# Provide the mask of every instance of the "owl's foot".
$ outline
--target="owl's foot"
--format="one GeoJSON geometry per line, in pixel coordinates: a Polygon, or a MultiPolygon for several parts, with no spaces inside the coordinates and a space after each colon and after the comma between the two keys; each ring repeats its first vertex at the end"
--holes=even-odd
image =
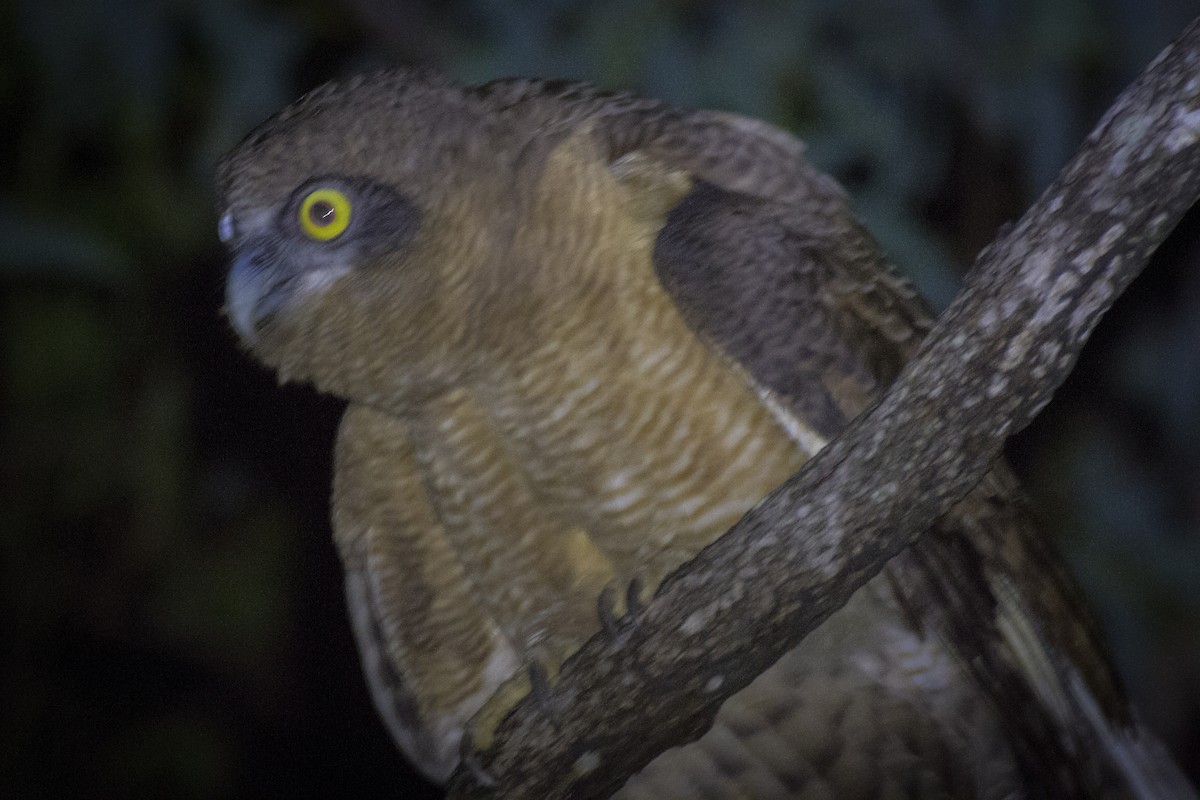
{"type": "Polygon", "coordinates": [[[484,767],[478,755],[479,751],[470,728],[463,731],[460,743],[460,761],[463,768],[468,771],[476,784],[487,789],[496,785],[495,779],[484,767]]]}
{"type": "Polygon", "coordinates": [[[602,590],[598,598],[597,611],[601,628],[610,638],[619,642],[630,632],[638,627],[640,616],[645,609],[644,592],[644,584],[640,576],[636,576],[626,585],[623,601],[623,614],[618,607],[618,597],[616,587],[611,583],[602,590]]]}
{"type": "Polygon", "coordinates": [[[645,583],[641,576],[635,575],[626,588],[626,616],[630,618],[636,623],[646,606],[648,601],[645,583]]]}
{"type": "Polygon", "coordinates": [[[552,686],[562,662],[574,649],[562,649],[546,648],[527,655],[527,667],[505,680],[468,722],[464,736],[469,735],[471,744],[489,748],[498,726],[514,707],[528,696],[536,711],[550,722],[555,725],[561,711],[553,695],[552,686]]]}
{"type": "Polygon", "coordinates": [[[465,735],[469,735],[472,743],[483,749],[490,747],[496,730],[500,723],[508,714],[531,690],[529,678],[525,672],[518,672],[502,683],[492,695],[472,717],[467,724],[465,735]]]}
{"type": "Polygon", "coordinates": [[[528,673],[530,689],[530,695],[535,706],[542,715],[552,722],[557,718],[558,709],[554,701],[550,685],[550,675],[547,667],[542,661],[534,660],[528,665],[528,673]]]}

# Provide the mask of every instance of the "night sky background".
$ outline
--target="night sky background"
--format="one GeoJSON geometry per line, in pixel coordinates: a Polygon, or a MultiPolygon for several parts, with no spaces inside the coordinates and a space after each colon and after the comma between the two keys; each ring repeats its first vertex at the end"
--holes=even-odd
{"type": "MultiPolygon", "coordinates": [[[[972,258],[1050,182],[1122,87],[1200,11],[1195,0],[903,0],[538,2],[330,0],[6,0],[0,14],[0,538],[0,797],[438,796],[409,769],[373,714],[352,643],[328,520],[331,445],[341,406],[303,386],[284,387],[241,353],[221,314],[224,271],[211,189],[214,164],[250,127],[309,88],[355,71],[388,64],[430,64],[470,82],[516,74],[577,78],[691,105],[729,109],[773,120],[808,140],[813,160],[839,178],[889,254],[939,308],[949,301],[972,258]]],[[[1101,617],[1130,691],[1195,780],[1200,776],[1200,214],[1193,211],[1103,323],[1054,403],[1010,447],[1010,456],[1101,617]]]]}

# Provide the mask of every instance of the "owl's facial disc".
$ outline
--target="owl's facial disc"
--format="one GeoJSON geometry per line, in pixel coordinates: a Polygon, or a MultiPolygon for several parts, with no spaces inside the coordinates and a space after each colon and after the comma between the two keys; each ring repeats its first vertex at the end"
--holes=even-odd
{"type": "Polygon", "coordinates": [[[299,301],[322,292],[344,275],[389,253],[400,252],[415,233],[421,216],[413,206],[392,190],[361,179],[319,178],[302,183],[281,201],[254,208],[230,208],[221,216],[217,233],[232,252],[233,260],[226,284],[226,308],[232,326],[247,345],[256,346],[270,322],[297,306],[299,301]]]}

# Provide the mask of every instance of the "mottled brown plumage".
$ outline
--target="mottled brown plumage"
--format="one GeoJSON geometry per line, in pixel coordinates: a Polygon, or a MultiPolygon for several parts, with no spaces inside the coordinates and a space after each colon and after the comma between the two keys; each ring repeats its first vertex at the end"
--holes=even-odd
{"type": "MultiPolygon", "coordinates": [[[[525,665],[555,667],[599,627],[595,611],[600,591],[638,581],[649,587],[725,530],[860,412],[894,378],[929,326],[929,314],[852,216],[841,189],[806,163],[800,142],[765,123],[719,112],[693,111],[568,83],[516,80],[465,89],[425,73],[396,70],[321,88],[265,123],[223,162],[219,176],[223,234],[236,255],[227,293],[230,320],[252,353],[286,379],[307,380],[349,402],[337,447],[332,525],[346,568],[351,614],[376,702],[395,739],[428,775],[443,779],[456,764],[459,736],[475,712],[477,734],[523,690],[525,665]],[[317,205],[316,232],[305,233],[313,189],[333,189],[349,206],[317,205]],[[340,213],[347,227],[327,238],[321,227],[340,213]]],[[[661,756],[623,790],[626,797],[991,797],[1148,792],[1160,754],[1133,723],[1082,606],[1030,522],[1002,466],[983,486],[808,639],[727,704],[705,738],[661,756]]]]}

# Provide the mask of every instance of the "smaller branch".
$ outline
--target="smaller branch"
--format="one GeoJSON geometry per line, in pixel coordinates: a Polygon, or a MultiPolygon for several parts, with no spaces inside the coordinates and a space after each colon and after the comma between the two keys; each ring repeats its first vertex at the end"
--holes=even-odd
{"type": "Polygon", "coordinates": [[[524,701],[501,723],[492,747],[473,757],[495,783],[483,787],[471,771],[460,770],[452,783],[451,797],[608,797],[631,775],[669,747],[698,737],[710,724],[720,704],[800,641],[979,482],[997,457],[1006,438],[1029,423],[1066,376],[1093,327],[1200,192],[1200,24],[1198,20],[1122,94],[1066,169],[1012,231],[981,253],[966,290],[950,306],[915,358],[884,398],[731,530],[668,579],[640,618],[616,640],[596,635],[563,668],[548,701],[560,711],[549,719],[524,701]]]}

